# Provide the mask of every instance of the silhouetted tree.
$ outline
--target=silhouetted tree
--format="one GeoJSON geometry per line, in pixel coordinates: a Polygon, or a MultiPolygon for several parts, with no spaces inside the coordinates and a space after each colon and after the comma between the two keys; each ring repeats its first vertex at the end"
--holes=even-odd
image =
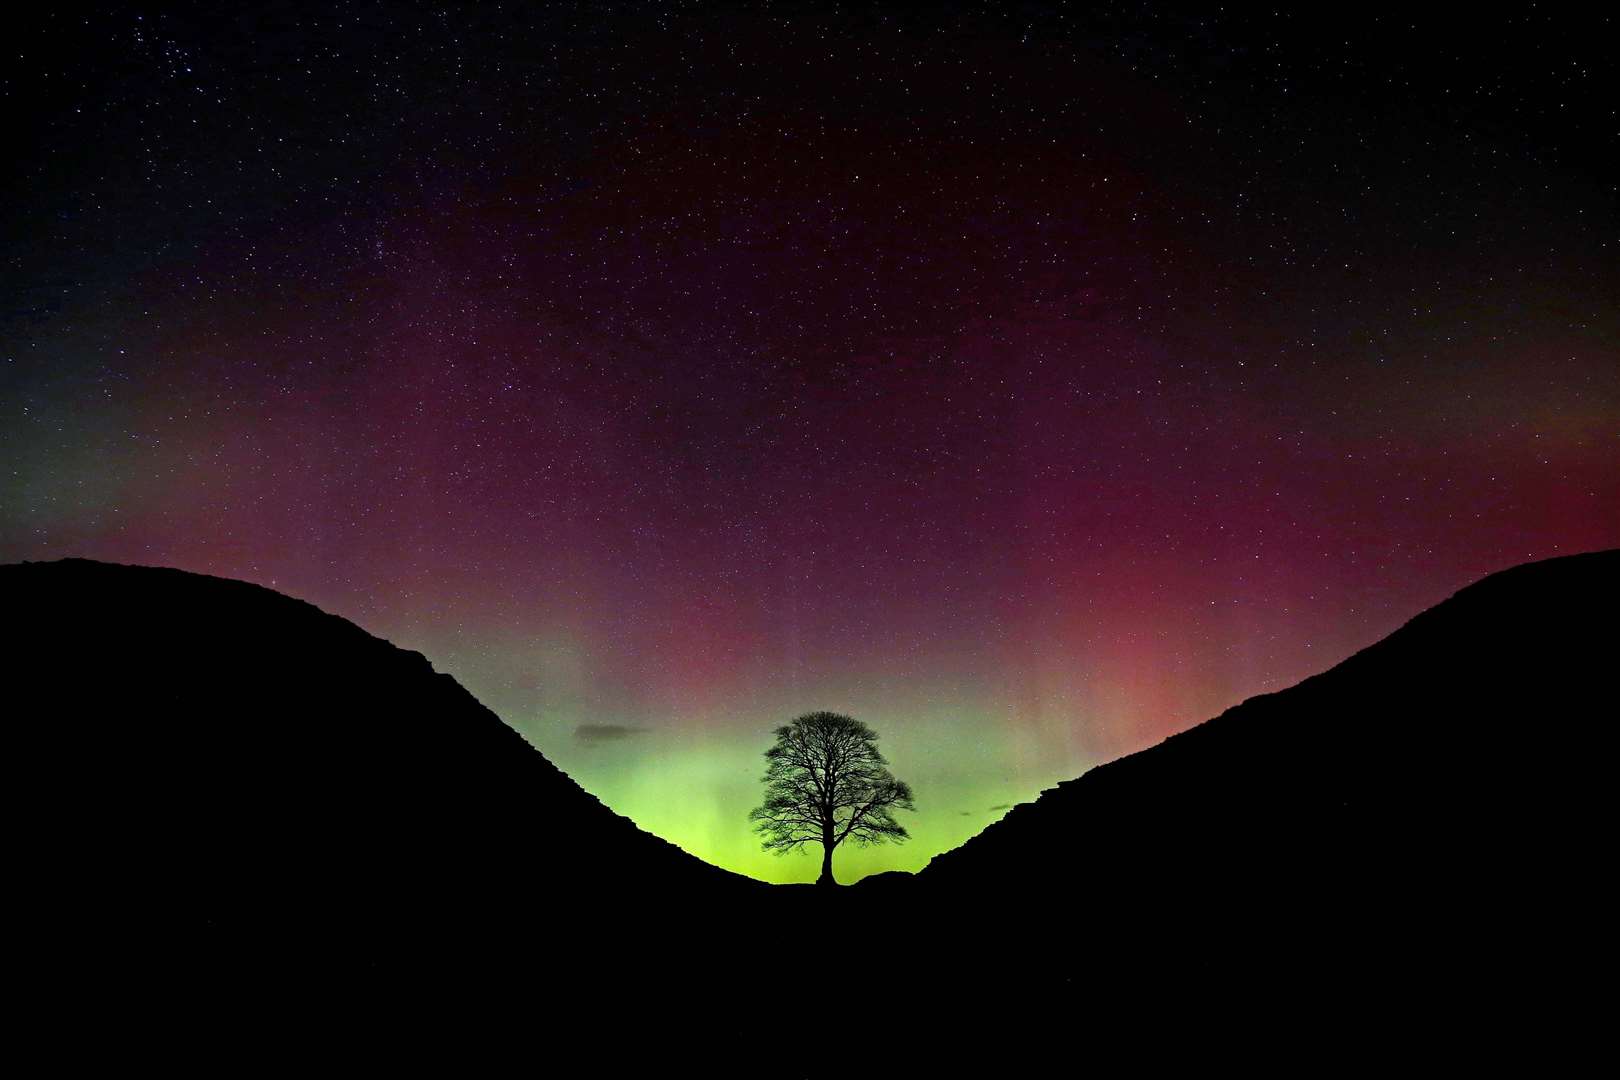
{"type": "Polygon", "coordinates": [[[832,871],[832,851],[846,839],[860,845],[907,839],[907,831],[892,817],[895,809],[914,810],[911,787],[893,777],[876,746],[877,735],[865,724],[844,715],[814,711],[776,730],[777,742],[766,751],[765,802],[748,815],[763,838],[763,848],[779,853],[801,849],[807,843],[820,843],[824,854],[818,885],[836,885],[832,871]]]}

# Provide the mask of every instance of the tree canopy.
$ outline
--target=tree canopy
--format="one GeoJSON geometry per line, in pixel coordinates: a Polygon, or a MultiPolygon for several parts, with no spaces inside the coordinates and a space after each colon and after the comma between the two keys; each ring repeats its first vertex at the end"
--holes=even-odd
{"type": "Polygon", "coordinates": [[[861,845],[905,840],[909,833],[894,819],[894,810],[914,810],[911,787],[890,774],[886,761],[877,748],[877,735],[865,724],[842,714],[813,711],[775,730],[776,742],[766,751],[765,802],[749,813],[765,849],[784,854],[814,842],[822,846],[823,862],[818,884],[833,886],[832,853],[845,840],[861,845]]]}

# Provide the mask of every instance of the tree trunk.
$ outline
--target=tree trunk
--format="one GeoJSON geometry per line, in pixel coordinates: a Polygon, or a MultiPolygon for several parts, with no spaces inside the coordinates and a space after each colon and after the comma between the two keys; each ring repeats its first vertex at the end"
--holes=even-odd
{"type": "Polygon", "coordinates": [[[821,886],[836,886],[837,884],[832,872],[832,853],[835,846],[830,831],[823,836],[823,862],[820,876],[816,883],[821,886]]]}

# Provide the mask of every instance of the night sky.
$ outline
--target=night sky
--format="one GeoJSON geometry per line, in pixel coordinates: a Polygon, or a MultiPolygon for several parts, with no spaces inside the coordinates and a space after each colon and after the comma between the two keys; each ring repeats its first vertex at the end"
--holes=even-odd
{"type": "MultiPolygon", "coordinates": [[[[246,578],[313,602],[432,659],[607,804],[701,857],[772,881],[813,880],[819,854],[773,858],[748,829],[773,728],[813,708],[847,712],[875,728],[894,772],[917,790],[910,844],[838,853],[838,877],[919,866],[1049,785],[1336,663],[1480,575],[1525,561],[1620,544],[1620,101],[1615,18],[1540,5],[1475,21],[1360,6],[1324,18],[1123,4],[1100,10],[1000,4],[896,17],[787,5],[756,11],[560,5],[537,10],[405,4],[233,11],[96,7],[27,14],[8,26],[0,74],[6,120],[0,241],[0,562],[78,555],[246,578]]],[[[1368,715],[1364,736],[1399,754],[1403,735],[1368,715]]]]}

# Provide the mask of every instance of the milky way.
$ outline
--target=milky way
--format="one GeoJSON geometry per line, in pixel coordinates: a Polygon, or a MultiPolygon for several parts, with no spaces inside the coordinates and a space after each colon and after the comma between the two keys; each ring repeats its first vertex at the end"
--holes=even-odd
{"type": "MultiPolygon", "coordinates": [[[[1375,14],[1325,27],[1280,15],[1207,17],[1138,6],[1086,17],[1004,5],[919,16],[491,10],[404,5],[353,12],[39,14],[19,28],[3,83],[9,115],[0,352],[0,561],[79,555],[242,577],[314,602],[433,659],[609,805],[706,859],[771,880],[813,880],[816,859],[764,855],[747,829],[772,728],[812,708],[850,713],[877,729],[894,772],[918,792],[910,845],[839,854],[839,877],[922,864],[1044,787],[1331,665],[1482,574],[1530,559],[1620,544],[1620,220],[1610,20],[1538,14],[1465,27],[1375,14]]],[[[1368,716],[1365,736],[1398,753],[1403,734],[1368,716]]]]}

